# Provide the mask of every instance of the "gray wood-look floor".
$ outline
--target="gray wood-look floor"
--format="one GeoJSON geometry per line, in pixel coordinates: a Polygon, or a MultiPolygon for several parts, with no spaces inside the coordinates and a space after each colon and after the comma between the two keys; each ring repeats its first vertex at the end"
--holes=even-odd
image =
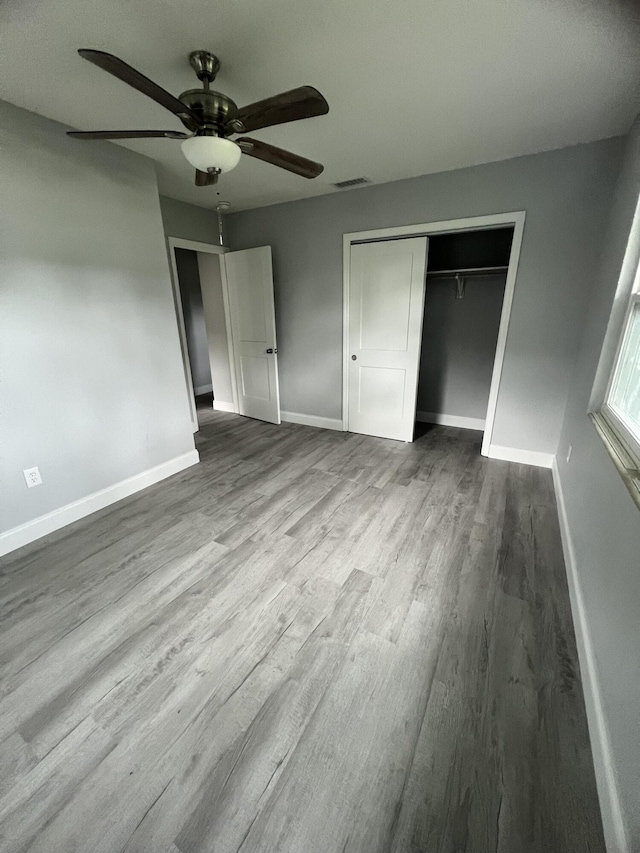
{"type": "Polygon", "coordinates": [[[230,415],[209,413],[197,440],[203,463],[3,560],[0,659],[0,847],[3,852],[250,853],[486,853],[584,853],[604,848],[550,472],[481,458],[479,433],[440,427],[429,429],[412,445],[291,425],[272,426],[230,415]]]}

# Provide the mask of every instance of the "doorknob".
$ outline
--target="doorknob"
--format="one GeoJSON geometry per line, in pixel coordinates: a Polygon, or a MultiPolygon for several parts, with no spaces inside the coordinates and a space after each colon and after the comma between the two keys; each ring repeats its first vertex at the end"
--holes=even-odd
{"type": "Polygon", "coordinates": [[[267,350],[266,348],[266,353],[269,354],[277,353],[279,349],[275,348],[268,348],[267,350]]]}
{"type": "Polygon", "coordinates": [[[353,361],[357,360],[357,356],[355,354],[351,356],[351,358],[353,361]]]}

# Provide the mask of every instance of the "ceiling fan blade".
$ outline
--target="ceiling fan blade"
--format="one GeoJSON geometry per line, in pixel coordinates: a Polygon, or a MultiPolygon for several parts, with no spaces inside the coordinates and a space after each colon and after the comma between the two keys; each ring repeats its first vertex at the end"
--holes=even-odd
{"type": "Polygon", "coordinates": [[[79,55],[136,89],[190,124],[195,128],[199,123],[196,115],[186,106],[182,102],[122,60],[111,54],[101,51],[89,49],[78,49],[79,55]]]}
{"type": "Polygon", "coordinates": [[[88,140],[111,139],[158,138],[181,139],[185,139],[190,136],[185,133],[177,131],[161,131],[149,130],[145,131],[127,130],[116,130],[112,131],[68,131],[67,135],[71,137],[88,140]]]}
{"type": "Polygon", "coordinates": [[[258,129],[284,123],[326,114],[329,110],[328,103],[318,90],[310,86],[303,86],[238,109],[229,118],[226,123],[226,128],[233,133],[241,133],[254,131],[258,129]]]}
{"type": "Polygon", "coordinates": [[[218,179],[218,173],[216,172],[211,173],[198,170],[196,170],[195,181],[195,186],[207,186],[212,185],[217,183],[218,179]]]}
{"type": "Polygon", "coordinates": [[[248,155],[272,164],[306,178],[311,179],[321,174],[324,169],[323,165],[307,159],[293,153],[258,140],[247,137],[242,137],[235,140],[243,152],[248,155]]]}

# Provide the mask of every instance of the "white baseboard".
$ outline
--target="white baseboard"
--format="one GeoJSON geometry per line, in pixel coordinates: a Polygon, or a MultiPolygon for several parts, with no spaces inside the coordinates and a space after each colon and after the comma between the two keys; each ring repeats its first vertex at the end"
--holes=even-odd
{"type": "Polygon", "coordinates": [[[214,410],[219,411],[231,413],[235,413],[235,408],[233,403],[219,401],[214,399],[213,404],[214,410]]]}
{"type": "Polygon", "coordinates": [[[343,427],[342,420],[318,416],[308,415],[292,412],[281,411],[281,420],[292,423],[316,427],[333,430],[342,431],[343,427]]]}
{"type": "Polygon", "coordinates": [[[196,396],[208,393],[212,393],[213,389],[212,383],[199,386],[194,386],[194,394],[196,396]]]}
{"type": "Polygon", "coordinates": [[[0,534],[0,556],[4,555],[36,540],[92,513],[104,508],[199,462],[199,453],[196,449],[103,489],[24,524],[0,534]]]}
{"type": "Polygon", "coordinates": [[[607,727],[602,706],[601,695],[587,618],[574,549],[557,462],[554,456],[552,471],[558,509],[559,522],[580,664],[583,689],[601,809],[607,853],[630,853],[618,792],[607,727]]]}
{"type": "Polygon", "coordinates": [[[489,458],[546,468],[551,469],[555,458],[553,454],[494,445],[490,445],[488,455],[489,458]]]}
{"type": "Polygon", "coordinates": [[[416,414],[416,421],[469,429],[485,431],[485,419],[454,415],[418,411],[416,414]]]}

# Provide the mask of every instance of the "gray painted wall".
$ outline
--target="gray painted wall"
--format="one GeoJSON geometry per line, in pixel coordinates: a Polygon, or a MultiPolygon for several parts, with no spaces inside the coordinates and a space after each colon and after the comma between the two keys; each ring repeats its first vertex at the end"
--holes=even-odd
{"type": "Polygon", "coordinates": [[[231,373],[225,317],[219,254],[196,253],[199,267],[208,345],[208,352],[215,402],[233,405],[233,396],[231,382],[231,373]]]}
{"type": "Polygon", "coordinates": [[[160,195],[160,203],[164,232],[167,237],[174,237],[208,243],[218,243],[218,233],[217,214],[213,211],[166,197],[160,195]]]}
{"type": "Polygon", "coordinates": [[[623,145],[618,138],[461,170],[447,172],[231,214],[228,218],[230,243],[233,249],[271,244],[273,254],[282,410],[333,418],[341,417],[342,359],[342,235],[347,232],[519,210],[528,212],[493,436],[493,444],[549,453],[556,452],[572,372],[586,308],[585,290],[592,278],[623,145]]]}
{"type": "Polygon", "coordinates": [[[465,281],[465,290],[463,299],[456,299],[456,283],[454,279],[427,278],[418,392],[418,411],[483,419],[486,415],[506,279],[506,274],[483,277],[468,277],[465,281]]]}
{"type": "Polygon", "coordinates": [[[209,359],[208,343],[198,265],[198,256],[194,251],[177,248],[175,253],[189,358],[194,392],[200,394],[211,391],[212,381],[209,359]]]}
{"type": "MultiPolygon", "coordinates": [[[[559,475],[565,500],[568,522],[575,550],[577,569],[606,726],[608,731],[622,809],[631,851],[640,850],[640,514],[587,415],[589,401],[635,209],[640,192],[640,121],[636,121],[628,139],[624,164],[620,174],[595,288],[585,291],[590,310],[568,401],[558,454],[559,475]],[[569,445],[573,446],[570,463],[565,462],[569,445]]],[[[604,779],[603,768],[597,764],[599,783],[604,779]]]]}
{"type": "Polygon", "coordinates": [[[0,387],[0,529],[5,531],[190,451],[194,446],[153,164],[149,160],[110,143],[85,143],[65,137],[65,127],[0,101],[0,178],[3,212],[0,236],[0,353],[2,380],[0,387]],[[27,490],[21,469],[39,465],[45,484],[27,490]]]}

